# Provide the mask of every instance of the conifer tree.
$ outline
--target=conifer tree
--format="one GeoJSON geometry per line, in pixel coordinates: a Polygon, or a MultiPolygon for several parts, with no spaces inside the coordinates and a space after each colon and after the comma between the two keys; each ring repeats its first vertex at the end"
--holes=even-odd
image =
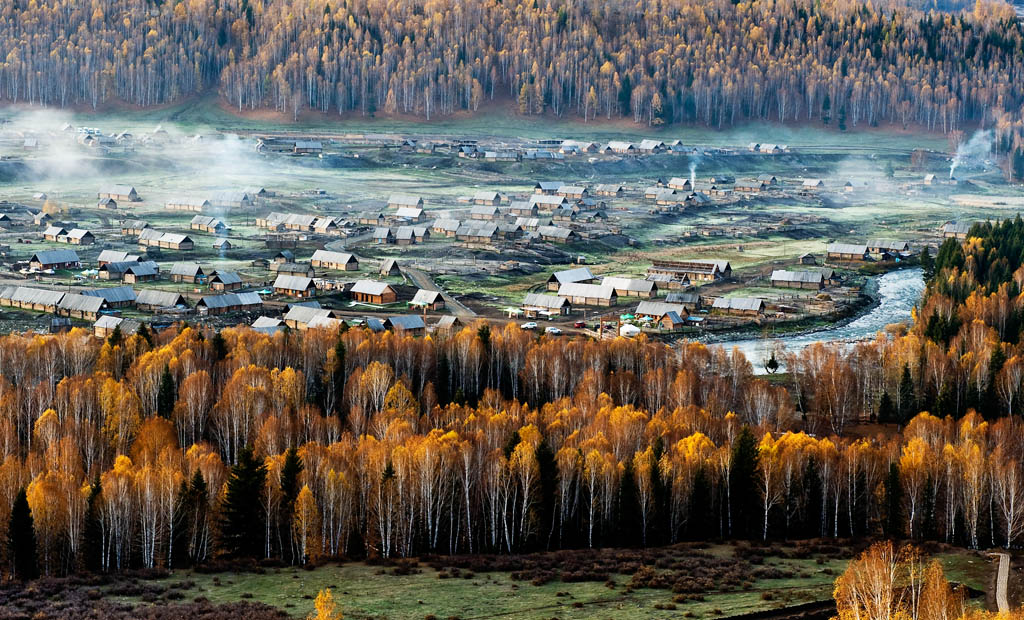
{"type": "Polygon", "coordinates": [[[229,554],[238,557],[260,557],[263,553],[263,544],[265,536],[265,519],[262,507],[262,500],[267,473],[266,466],[255,458],[249,446],[240,451],[237,465],[232,467],[227,483],[227,489],[221,508],[220,538],[223,549],[229,554]]]}
{"type": "Polygon", "coordinates": [[[14,578],[25,581],[38,577],[37,550],[35,531],[33,519],[28,502],[26,490],[22,488],[18,493],[14,502],[8,524],[7,545],[8,558],[14,578]]]}

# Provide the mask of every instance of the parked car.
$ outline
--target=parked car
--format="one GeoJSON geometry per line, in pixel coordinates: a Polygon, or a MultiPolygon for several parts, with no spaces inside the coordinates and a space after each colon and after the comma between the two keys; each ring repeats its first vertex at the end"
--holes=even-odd
{"type": "Polygon", "coordinates": [[[528,330],[535,330],[538,326],[536,322],[530,321],[532,322],[526,322],[521,325],[521,329],[528,330]]]}
{"type": "Polygon", "coordinates": [[[582,321],[575,321],[573,325],[574,328],[586,328],[586,324],[585,321],[580,320],[582,321]]]}
{"type": "Polygon", "coordinates": [[[549,326],[545,328],[545,333],[552,335],[559,335],[563,332],[560,328],[552,326],[549,326]]]}

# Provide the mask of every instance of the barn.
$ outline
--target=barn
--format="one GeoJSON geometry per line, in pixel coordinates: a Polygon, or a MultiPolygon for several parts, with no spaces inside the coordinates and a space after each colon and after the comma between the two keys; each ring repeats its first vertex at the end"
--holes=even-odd
{"type": "Polygon", "coordinates": [[[388,283],[368,280],[360,280],[355,282],[349,292],[350,296],[357,302],[376,304],[387,304],[397,302],[397,293],[388,283]]]}

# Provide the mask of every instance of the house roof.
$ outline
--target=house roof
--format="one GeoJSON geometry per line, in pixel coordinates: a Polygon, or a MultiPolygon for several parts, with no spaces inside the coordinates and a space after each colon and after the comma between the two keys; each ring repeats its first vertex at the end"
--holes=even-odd
{"type": "Polygon", "coordinates": [[[44,236],[54,236],[54,237],[66,234],[67,230],[62,227],[56,226],[49,226],[43,231],[44,236]]]}
{"type": "Polygon", "coordinates": [[[424,211],[422,208],[414,207],[401,207],[396,210],[395,216],[405,218],[417,219],[422,216],[424,211]]]}
{"type": "Polygon", "coordinates": [[[251,325],[254,329],[267,328],[274,328],[282,326],[285,322],[281,319],[263,316],[259,316],[251,325]]]}
{"type": "Polygon", "coordinates": [[[27,287],[16,287],[11,293],[10,297],[13,301],[21,303],[39,304],[49,306],[57,306],[65,294],[63,292],[27,287]]]}
{"type": "Polygon", "coordinates": [[[97,259],[98,262],[128,262],[136,260],[140,257],[136,255],[132,255],[127,252],[107,249],[101,251],[97,259]]]}
{"type": "Polygon", "coordinates": [[[214,272],[213,276],[211,278],[211,282],[215,280],[226,285],[242,283],[241,277],[235,272],[218,270],[214,272]]]}
{"type": "Polygon", "coordinates": [[[142,229],[149,228],[149,223],[144,220],[124,220],[120,222],[120,227],[126,229],[142,229]]]}
{"type": "Polygon", "coordinates": [[[571,303],[564,297],[553,295],[534,293],[528,293],[525,297],[522,306],[527,307],[535,307],[542,308],[559,309],[565,305],[571,303]]]}
{"type": "Polygon", "coordinates": [[[204,275],[204,272],[202,268],[198,263],[190,262],[177,262],[172,265],[171,271],[171,275],[186,276],[192,276],[192,277],[204,275]]]}
{"type": "Polygon", "coordinates": [[[389,227],[376,227],[374,230],[373,237],[376,239],[389,238],[394,237],[389,227]]]}
{"type": "Polygon", "coordinates": [[[153,276],[158,275],[159,269],[157,263],[153,261],[145,261],[143,262],[136,262],[128,263],[125,273],[131,273],[137,276],[153,276]]]}
{"type": "Polygon", "coordinates": [[[443,219],[438,219],[433,222],[432,226],[435,230],[448,231],[457,231],[460,225],[460,221],[456,219],[442,218],[443,219]]]}
{"type": "Polygon", "coordinates": [[[581,297],[605,299],[610,299],[617,296],[616,290],[612,287],[600,284],[576,283],[564,283],[559,286],[558,292],[558,296],[565,297],[581,297]]]}
{"type": "Polygon", "coordinates": [[[371,295],[381,295],[391,288],[388,283],[369,280],[357,280],[350,290],[350,292],[371,295]]]}
{"type": "Polygon", "coordinates": [[[831,243],[826,246],[826,252],[834,254],[851,254],[862,255],[867,252],[867,246],[863,244],[835,243],[831,243]]]}
{"type": "Polygon", "coordinates": [[[95,313],[99,311],[107,305],[105,298],[74,293],[66,293],[58,304],[58,308],[71,311],[80,312],[88,312],[95,313]]]}
{"type": "Polygon", "coordinates": [[[870,248],[880,248],[892,251],[906,251],[909,247],[909,243],[905,241],[892,240],[886,239],[869,239],[866,245],[870,248]]]}
{"type": "Polygon", "coordinates": [[[682,292],[671,292],[666,295],[665,301],[666,303],[683,304],[700,304],[700,296],[698,293],[682,292]]]}
{"type": "Polygon", "coordinates": [[[83,291],[82,295],[102,297],[109,303],[119,303],[136,301],[136,295],[133,289],[128,286],[104,288],[83,291]]]}
{"type": "Polygon", "coordinates": [[[323,262],[341,264],[346,264],[354,260],[355,260],[354,255],[350,253],[339,252],[321,249],[314,252],[311,259],[323,262]]]}
{"type": "Polygon", "coordinates": [[[681,316],[687,316],[688,312],[686,308],[683,304],[666,302],[652,301],[641,301],[637,306],[635,313],[641,315],[661,317],[670,312],[674,312],[681,316]]]}
{"type": "Polygon", "coordinates": [[[41,251],[34,254],[31,259],[32,262],[39,262],[44,265],[51,264],[76,263],[80,261],[77,253],[73,250],[65,250],[51,250],[41,251]]]}
{"type": "Polygon", "coordinates": [[[596,279],[589,267],[579,267],[577,268],[555,272],[549,277],[548,282],[555,281],[561,284],[568,283],[581,282],[596,279]]]}
{"type": "Polygon", "coordinates": [[[440,291],[429,290],[423,289],[419,289],[409,304],[416,305],[431,305],[437,302],[441,297],[440,291]]]}
{"type": "Polygon", "coordinates": [[[551,237],[563,239],[568,239],[574,232],[570,229],[554,226],[539,226],[537,232],[544,237],[551,237]]]}
{"type": "Polygon", "coordinates": [[[499,198],[499,193],[495,191],[480,190],[474,193],[473,198],[475,200],[482,200],[491,201],[495,200],[499,198]]]}
{"type": "Polygon", "coordinates": [[[390,272],[395,269],[399,267],[396,259],[388,258],[383,261],[380,268],[380,272],[390,272]]]}
{"type": "Polygon", "coordinates": [[[217,295],[203,296],[198,303],[208,308],[217,308],[240,307],[256,305],[262,305],[262,300],[257,293],[227,293],[229,294],[217,295]]]}
{"type": "Polygon", "coordinates": [[[389,198],[387,204],[391,206],[404,206],[417,207],[422,201],[422,197],[403,194],[392,194],[389,198]]]}
{"type": "Polygon", "coordinates": [[[445,329],[453,327],[459,320],[457,316],[448,315],[440,318],[434,327],[439,328],[445,329]]]}
{"type": "Polygon", "coordinates": [[[722,297],[715,299],[712,307],[716,309],[733,310],[753,310],[760,311],[764,305],[764,301],[759,298],[737,297],[727,298],[722,297]]]}
{"type": "Polygon", "coordinates": [[[167,205],[179,205],[202,208],[210,206],[210,201],[206,199],[194,197],[177,197],[167,201],[167,205]]]}
{"type": "Polygon", "coordinates": [[[204,226],[214,228],[227,228],[227,225],[223,221],[218,218],[210,216],[196,215],[191,219],[191,225],[204,226]]]}
{"type": "Polygon", "coordinates": [[[479,205],[472,207],[470,213],[473,215],[496,215],[500,213],[500,209],[496,206],[490,205],[479,205]]]}
{"type": "Polygon", "coordinates": [[[648,293],[653,291],[656,287],[655,282],[644,279],[638,279],[623,277],[605,277],[602,281],[602,285],[610,286],[618,290],[624,289],[628,291],[648,293]]]}
{"type": "Polygon", "coordinates": [[[819,284],[823,282],[823,277],[822,273],[815,271],[801,271],[779,270],[774,270],[771,275],[771,281],[810,283],[815,283],[819,284]]]}
{"type": "Polygon", "coordinates": [[[529,203],[532,205],[559,206],[568,202],[564,196],[557,196],[537,194],[532,194],[529,199],[529,203]]]}
{"type": "Polygon", "coordinates": [[[297,291],[305,291],[316,286],[311,278],[304,276],[281,274],[277,276],[273,286],[276,289],[281,289],[297,291]]]}
{"type": "Polygon", "coordinates": [[[947,222],[942,228],[943,233],[960,234],[966,235],[974,223],[968,222],[947,222]]]}
{"type": "Polygon", "coordinates": [[[556,191],[565,184],[561,181],[540,181],[535,184],[535,189],[541,189],[545,191],[556,191]]]}
{"type": "Polygon", "coordinates": [[[425,329],[425,324],[421,316],[417,315],[397,315],[386,318],[386,324],[397,330],[425,329]]]}
{"type": "Polygon", "coordinates": [[[111,185],[104,188],[99,192],[103,194],[124,195],[129,195],[136,190],[134,187],[127,185],[111,185]]]}
{"type": "Polygon", "coordinates": [[[138,292],[136,298],[136,303],[139,305],[153,306],[171,308],[180,305],[187,305],[185,298],[180,294],[175,292],[152,289],[145,289],[138,292]]]}
{"type": "Polygon", "coordinates": [[[570,194],[582,194],[587,191],[586,187],[582,186],[574,185],[565,185],[561,187],[557,190],[561,193],[570,194]]]}
{"type": "Polygon", "coordinates": [[[332,310],[299,305],[292,305],[284,315],[284,319],[288,321],[295,321],[299,323],[307,324],[317,317],[328,317],[333,316],[332,310]]]}

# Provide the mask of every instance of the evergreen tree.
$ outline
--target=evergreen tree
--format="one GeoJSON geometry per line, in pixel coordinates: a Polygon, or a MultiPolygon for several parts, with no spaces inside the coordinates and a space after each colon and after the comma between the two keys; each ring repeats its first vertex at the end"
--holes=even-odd
{"type": "Polygon", "coordinates": [[[559,473],[555,456],[546,439],[542,439],[535,451],[535,457],[538,464],[539,474],[539,502],[537,508],[538,526],[538,539],[536,547],[549,548],[554,541],[556,529],[555,519],[556,515],[557,489],[559,473]]]}
{"type": "Polygon", "coordinates": [[[891,539],[901,538],[903,534],[902,501],[902,489],[899,468],[896,462],[890,464],[889,471],[884,484],[885,496],[885,518],[883,524],[883,529],[885,536],[891,539]]]}
{"type": "Polygon", "coordinates": [[[115,346],[120,345],[123,340],[123,334],[120,329],[118,324],[107,338],[106,342],[111,346],[115,346]]]}
{"type": "Polygon", "coordinates": [[[227,356],[227,345],[221,333],[218,331],[211,340],[211,344],[215,361],[221,361],[227,356]]]}
{"type": "Polygon", "coordinates": [[[176,389],[174,380],[168,365],[165,365],[162,375],[158,393],[157,406],[157,414],[161,417],[169,419],[172,415],[176,400],[176,389]]]}
{"type": "Polygon", "coordinates": [[[700,466],[696,472],[689,500],[688,522],[689,538],[693,540],[707,540],[716,535],[713,512],[710,508],[712,504],[712,486],[704,466],[700,466]]]}
{"type": "Polygon", "coordinates": [[[759,450],[756,440],[749,426],[744,426],[733,443],[729,476],[729,505],[731,529],[731,537],[744,538],[757,534],[756,519],[758,511],[757,504],[750,499],[757,496],[756,477],[758,464],[759,450]]]}
{"type": "Polygon", "coordinates": [[[803,516],[803,524],[804,536],[811,538],[822,536],[825,528],[824,509],[824,497],[818,462],[815,458],[809,458],[806,466],[803,479],[803,488],[806,499],[806,503],[803,516]]]}
{"type": "Polygon", "coordinates": [[[920,257],[920,262],[923,272],[923,277],[926,282],[930,281],[934,277],[935,263],[931,255],[929,247],[925,246],[922,250],[920,257]]]}
{"type": "Polygon", "coordinates": [[[280,552],[283,558],[285,551],[282,541],[289,541],[289,556],[292,563],[300,562],[302,557],[297,557],[297,550],[292,540],[291,527],[296,500],[301,487],[299,483],[299,478],[305,466],[298,454],[297,449],[293,446],[286,451],[280,474],[281,506],[280,514],[279,533],[278,539],[281,546],[280,552]]]}
{"type": "Polygon", "coordinates": [[[904,364],[899,385],[899,417],[898,422],[905,425],[912,417],[918,413],[917,408],[917,402],[912,378],[908,365],[904,364]]]}
{"type": "MultiPolygon", "coordinates": [[[[334,347],[335,366],[330,378],[333,388],[335,396],[333,410],[330,412],[342,418],[343,406],[343,398],[346,376],[345,367],[346,369],[346,349],[344,343],[340,337],[334,347]]],[[[346,422],[343,418],[342,423],[346,422]]]]}
{"type": "Polygon", "coordinates": [[[894,422],[896,419],[896,409],[887,390],[882,393],[879,404],[877,417],[878,423],[887,424],[894,422]]]}
{"type": "Polygon", "coordinates": [[[136,332],[136,334],[144,340],[148,345],[152,346],[152,336],[150,331],[144,322],[140,324],[136,332]]]}
{"type": "Polygon", "coordinates": [[[185,498],[183,516],[185,520],[185,525],[184,529],[188,536],[187,543],[187,552],[189,563],[194,566],[200,564],[207,558],[209,546],[209,497],[208,486],[200,470],[197,469],[192,478],[185,498]]]}
{"type": "Polygon", "coordinates": [[[614,541],[603,541],[607,544],[613,544],[617,546],[632,547],[639,546],[641,539],[641,532],[643,525],[641,518],[635,476],[635,471],[631,459],[625,459],[624,468],[620,480],[618,492],[618,517],[616,521],[616,533],[614,541]]]}
{"type": "Polygon", "coordinates": [[[28,502],[25,488],[20,488],[14,502],[8,524],[7,543],[7,550],[12,576],[16,579],[26,581],[38,577],[37,550],[34,522],[28,502]]]}
{"type": "Polygon", "coordinates": [[[238,464],[232,467],[227,483],[227,490],[222,503],[220,527],[221,546],[229,554],[236,557],[261,557],[264,553],[265,523],[262,501],[267,473],[265,465],[254,457],[252,449],[248,446],[240,451],[238,464]]]}
{"type": "Polygon", "coordinates": [[[80,565],[85,571],[96,572],[102,571],[102,537],[103,533],[100,510],[101,510],[102,488],[98,473],[91,483],[87,500],[80,551],[80,565]]]}

